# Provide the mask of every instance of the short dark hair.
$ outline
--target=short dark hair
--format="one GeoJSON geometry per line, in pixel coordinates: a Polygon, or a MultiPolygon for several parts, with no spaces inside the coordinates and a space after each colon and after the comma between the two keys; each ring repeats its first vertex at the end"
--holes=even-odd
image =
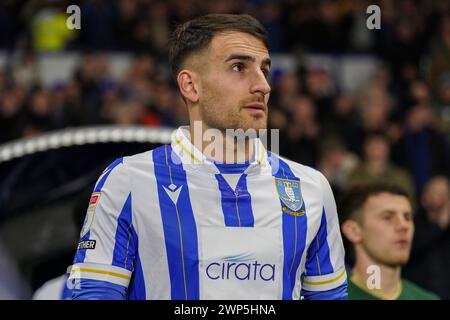
{"type": "Polygon", "coordinates": [[[347,220],[352,219],[360,221],[360,211],[368,199],[369,197],[383,193],[387,193],[406,197],[410,201],[411,201],[408,194],[404,188],[396,184],[383,181],[375,181],[366,183],[354,185],[344,192],[339,202],[339,216],[341,223],[345,222],[347,220]]]}
{"type": "Polygon", "coordinates": [[[176,78],[184,62],[192,53],[197,52],[207,47],[210,43],[214,35],[221,32],[232,31],[244,32],[252,35],[261,40],[268,49],[269,49],[267,32],[260,22],[251,16],[246,14],[207,14],[186,22],[178,26],[172,34],[169,40],[169,59],[172,75],[176,78]]]}

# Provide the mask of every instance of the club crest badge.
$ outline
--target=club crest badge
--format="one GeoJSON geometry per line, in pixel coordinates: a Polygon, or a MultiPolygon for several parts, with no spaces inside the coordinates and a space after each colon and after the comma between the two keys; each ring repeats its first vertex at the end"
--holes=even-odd
{"type": "Polygon", "coordinates": [[[281,201],[286,207],[283,206],[282,210],[286,213],[297,216],[302,216],[305,212],[303,206],[303,202],[300,185],[300,181],[288,179],[276,178],[276,185],[278,194],[281,201]]]}

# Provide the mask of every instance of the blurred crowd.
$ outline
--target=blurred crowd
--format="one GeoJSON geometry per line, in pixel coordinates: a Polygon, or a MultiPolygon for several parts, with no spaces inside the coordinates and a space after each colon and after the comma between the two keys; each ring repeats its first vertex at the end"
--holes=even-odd
{"type": "MultiPolygon", "coordinates": [[[[321,171],[329,180],[337,198],[351,184],[371,180],[389,180],[397,183],[408,190],[422,223],[435,226],[436,238],[426,239],[413,257],[428,262],[449,248],[436,248],[436,241],[449,243],[450,203],[450,2],[429,0],[367,1],[336,0],[310,1],[231,0],[227,1],[182,0],[89,0],[77,2],[81,9],[81,30],[67,30],[65,8],[74,1],[21,1],[7,0],[0,3],[0,51],[19,53],[19,57],[0,68],[0,143],[65,127],[99,124],[140,124],[148,126],[177,126],[188,122],[187,111],[170,76],[167,61],[166,42],[175,25],[203,13],[248,13],[259,19],[268,30],[272,53],[288,53],[295,57],[298,66],[288,72],[272,72],[269,127],[280,128],[280,154],[321,171]],[[303,61],[306,53],[347,54],[371,54],[381,61],[372,77],[354,92],[346,92],[330,71],[320,67],[309,68],[303,61]],[[46,87],[37,80],[37,54],[57,51],[76,50],[84,54],[70,81],[46,87]],[[111,78],[108,56],[105,51],[133,52],[135,58],[120,79],[111,78]],[[381,30],[368,30],[366,26],[366,7],[375,3],[381,7],[381,30]],[[433,257],[431,247],[438,252],[433,257]]],[[[422,277],[412,270],[411,274],[420,283],[422,277]]],[[[440,293],[450,295],[448,287],[440,293]]],[[[450,260],[442,268],[450,268],[450,260]]]]}

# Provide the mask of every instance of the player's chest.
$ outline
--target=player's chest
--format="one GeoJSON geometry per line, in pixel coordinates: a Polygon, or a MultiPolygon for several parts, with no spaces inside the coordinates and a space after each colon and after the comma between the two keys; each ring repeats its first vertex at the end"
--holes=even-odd
{"type": "Polygon", "coordinates": [[[174,170],[171,174],[159,179],[153,178],[140,186],[152,185],[152,192],[143,187],[133,189],[133,206],[134,216],[142,219],[145,225],[160,225],[153,220],[160,220],[164,223],[174,220],[177,224],[190,221],[196,228],[229,227],[284,229],[294,227],[292,224],[314,227],[317,222],[315,218],[321,216],[323,203],[319,194],[307,181],[277,178],[270,175],[254,175],[196,174],[189,172],[178,172],[174,170]]]}
{"type": "Polygon", "coordinates": [[[281,291],[280,283],[293,272],[294,276],[308,245],[308,229],[315,225],[320,201],[312,194],[302,191],[301,181],[295,181],[287,179],[277,179],[271,176],[247,177],[228,181],[226,177],[208,176],[188,176],[184,180],[177,176],[168,179],[156,181],[156,193],[150,196],[141,190],[134,199],[135,204],[133,208],[140,235],[146,234],[143,238],[158,241],[166,248],[168,260],[172,255],[180,255],[179,259],[184,268],[198,270],[199,283],[204,284],[204,296],[217,299],[224,298],[216,292],[241,292],[245,296],[235,298],[244,298],[247,293],[237,289],[245,283],[247,291],[252,289],[252,296],[263,298],[278,298],[281,291]],[[274,295],[260,295],[271,291],[274,295]],[[159,233],[162,238],[154,238],[159,233]]]}

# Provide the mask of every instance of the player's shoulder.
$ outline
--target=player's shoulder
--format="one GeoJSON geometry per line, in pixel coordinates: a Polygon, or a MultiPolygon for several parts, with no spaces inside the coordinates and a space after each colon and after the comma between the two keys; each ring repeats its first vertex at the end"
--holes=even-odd
{"type": "Polygon", "coordinates": [[[168,145],[164,144],[162,145],[157,147],[146,151],[144,152],[131,155],[123,157],[122,161],[125,167],[132,167],[149,164],[159,161],[154,156],[157,151],[165,149],[168,145]]]}
{"type": "Polygon", "coordinates": [[[297,176],[300,180],[313,182],[321,184],[326,180],[325,176],[319,171],[312,167],[296,162],[285,157],[277,154],[272,153],[271,156],[278,158],[289,167],[296,177],[297,176]]]}
{"type": "Polygon", "coordinates": [[[155,161],[154,152],[160,148],[165,148],[166,144],[161,146],[144,152],[131,155],[120,157],[117,158],[104,169],[99,178],[95,189],[99,191],[105,183],[116,185],[118,184],[123,185],[127,185],[132,180],[138,177],[147,177],[152,170],[151,168],[155,163],[155,161]]]}
{"type": "Polygon", "coordinates": [[[151,161],[152,157],[153,150],[149,150],[144,152],[123,157],[123,162],[125,166],[131,166],[151,161]]]}
{"type": "Polygon", "coordinates": [[[440,300],[440,297],[434,293],[429,291],[406,279],[402,279],[403,290],[403,294],[408,298],[410,298],[416,300],[440,300]]]}

